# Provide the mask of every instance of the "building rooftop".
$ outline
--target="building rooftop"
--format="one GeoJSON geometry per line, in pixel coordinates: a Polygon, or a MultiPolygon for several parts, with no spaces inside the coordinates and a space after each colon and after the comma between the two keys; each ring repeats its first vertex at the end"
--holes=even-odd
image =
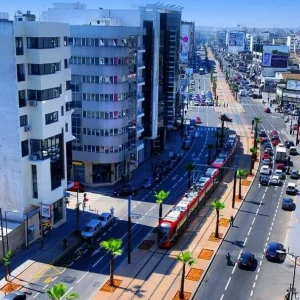
{"type": "Polygon", "coordinates": [[[300,80],[300,74],[284,73],[282,73],[282,77],[284,80],[291,79],[300,80]]]}

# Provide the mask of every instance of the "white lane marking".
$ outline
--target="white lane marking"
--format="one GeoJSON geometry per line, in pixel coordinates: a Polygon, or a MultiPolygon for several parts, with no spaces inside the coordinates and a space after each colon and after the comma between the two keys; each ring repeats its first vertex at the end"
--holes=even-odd
{"type": "Polygon", "coordinates": [[[78,283],[90,272],[86,272],[77,282],[78,283]]]}
{"type": "Polygon", "coordinates": [[[75,262],[71,262],[68,267],[72,266],[74,263],[75,262]]]}
{"type": "Polygon", "coordinates": [[[256,212],[256,216],[258,214],[259,208],[258,208],[256,212]]]}
{"type": "Polygon", "coordinates": [[[253,294],[253,290],[251,290],[250,296],[251,298],[253,294]]]}
{"type": "Polygon", "coordinates": [[[246,236],[246,238],[243,245],[245,248],[246,243],[248,238],[246,236]]]}
{"type": "Polygon", "coordinates": [[[156,206],[156,204],[152,206],[149,211],[152,211],[156,206]]]}
{"type": "Polygon", "coordinates": [[[174,189],[177,185],[179,183],[176,183],[172,188],[174,189]]]}
{"type": "Polygon", "coordinates": [[[252,229],[252,227],[250,227],[250,228],[247,235],[249,236],[252,229]]]}
{"type": "Polygon", "coordinates": [[[259,273],[260,272],[260,268],[258,268],[257,272],[259,273]]]}
{"type": "Polygon", "coordinates": [[[255,216],[252,222],[252,226],[253,225],[256,219],[256,218],[255,216]]]}
{"type": "Polygon", "coordinates": [[[225,291],[226,291],[231,280],[231,276],[228,280],[228,281],[225,287],[225,291]]]}
{"type": "Polygon", "coordinates": [[[48,284],[44,286],[43,289],[44,290],[50,285],[48,284]]]}
{"type": "Polygon", "coordinates": [[[253,288],[255,288],[256,282],[253,283],[253,288]]]}
{"type": "Polygon", "coordinates": [[[258,277],[258,273],[255,278],[256,281],[258,277]]]}
{"type": "Polygon", "coordinates": [[[223,299],[224,295],[223,293],[220,299],[221,300],[223,299]]]}
{"type": "MultiPolygon", "coordinates": [[[[65,294],[64,296],[67,296],[67,295],[73,288],[72,286],[65,294]]],[[[67,298],[68,297],[66,297],[66,298],[67,298]]]]}
{"type": "Polygon", "coordinates": [[[265,192],[262,197],[263,200],[265,196],[265,192]]]}
{"type": "Polygon", "coordinates": [[[235,264],[233,270],[232,269],[232,274],[235,272],[236,266],[238,264],[235,264]]]}
{"type": "Polygon", "coordinates": [[[40,293],[37,293],[34,297],[33,295],[33,299],[37,297],[40,293]]]}

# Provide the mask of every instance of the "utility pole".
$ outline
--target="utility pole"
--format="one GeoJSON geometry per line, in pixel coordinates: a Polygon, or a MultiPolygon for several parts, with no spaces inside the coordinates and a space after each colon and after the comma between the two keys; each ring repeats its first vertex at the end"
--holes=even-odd
{"type": "Polygon", "coordinates": [[[127,253],[128,255],[128,264],[131,264],[131,203],[132,197],[130,194],[128,197],[128,251],[127,249],[128,253],[127,253]]]}
{"type": "Polygon", "coordinates": [[[237,170],[235,170],[234,175],[234,182],[233,189],[232,204],[232,208],[235,208],[235,200],[236,188],[237,174],[237,170]]]}

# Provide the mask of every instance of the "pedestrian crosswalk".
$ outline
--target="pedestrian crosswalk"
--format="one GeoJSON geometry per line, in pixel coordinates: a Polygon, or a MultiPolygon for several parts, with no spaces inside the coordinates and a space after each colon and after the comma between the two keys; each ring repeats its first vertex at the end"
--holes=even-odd
{"type": "Polygon", "coordinates": [[[205,126],[202,127],[201,125],[200,127],[198,127],[196,131],[198,132],[211,131],[216,131],[217,129],[217,127],[213,127],[205,126]]]}
{"type": "MultiPolygon", "coordinates": [[[[276,131],[280,134],[286,135],[288,133],[286,131],[282,129],[283,130],[278,130],[276,131]]],[[[263,130],[268,134],[272,134],[270,133],[274,130],[263,130]]]]}
{"type": "MultiPolygon", "coordinates": [[[[104,193],[100,193],[98,194],[94,193],[86,192],[86,200],[87,198],[86,205],[87,207],[93,203],[94,203],[100,200],[105,196],[108,196],[108,193],[102,194],[104,193]]],[[[77,201],[77,193],[75,192],[67,192],[70,194],[68,198],[69,203],[69,207],[72,207],[76,205],[77,201]]],[[[82,204],[84,201],[84,194],[82,193],[78,193],[78,201],[81,205],[82,208],[82,204]]],[[[112,193],[109,193],[109,195],[112,195],[112,193]]]]}

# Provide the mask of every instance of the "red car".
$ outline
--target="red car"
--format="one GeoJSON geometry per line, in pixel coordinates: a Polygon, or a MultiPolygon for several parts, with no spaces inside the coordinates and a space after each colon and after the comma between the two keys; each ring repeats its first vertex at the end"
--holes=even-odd
{"type": "Polygon", "coordinates": [[[269,153],[268,152],[264,152],[262,155],[262,160],[265,159],[270,159],[271,158],[269,153]]]}
{"type": "Polygon", "coordinates": [[[272,145],[275,146],[277,146],[281,141],[278,139],[273,139],[272,141],[272,145]]]}
{"type": "Polygon", "coordinates": [[[285,167],[284,163],[277,163],[276,165],[276,169],[283,170],[285,169],[285,167]]]}
{"type": "Polygon", "coordinates": [[[268,140],[268,138],[266,137],[262,137],[260,138],[261,144],[262,144],[268,140]]]}
{"type": "Polygon", "coordinates": [[[201,117],[196,117],[195,122],[197,124],[202,124],[202,122],[200,118],[201,117]]]}
{"type": "Polygon", "coordinates": [[[267,113],[271,113],[271,111],[269,107],[268,107],[264,109],[264,112],[267,113]]]}
{"type": "Polygon", "coordinates": [[[72,187],[68,189],[68,191],[72,191],[77,192],[77,191],[81,193],[84,193],[85,192],[85,188],[83,184],[79,182],[75,181],[74,180],[73,185],[72,187]]]}
{"type": "Polygon", "coordinates": [[[272,135],[270,136],[274,136],[278,135],[278,132],[275,130],[273,130],[270,134],[272,135]]]}

